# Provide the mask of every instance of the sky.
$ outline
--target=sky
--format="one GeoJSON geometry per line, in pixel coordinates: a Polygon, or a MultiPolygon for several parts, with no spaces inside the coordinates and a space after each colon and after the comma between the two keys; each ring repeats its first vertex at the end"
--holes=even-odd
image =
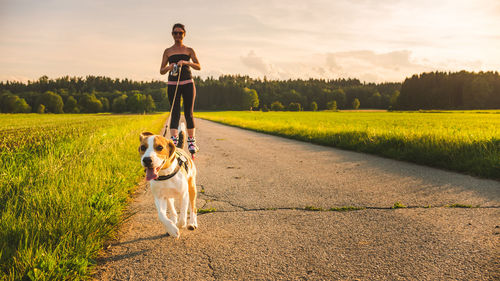
{"type": "Polygon", "coordinates": [[[171,34],[172,24],[179,22],[186,25],[185,45],[194,48],[203,69],[193,73],[203,78],[225,74],[239,74],[271,79],[320,78],[328,79],[355,78],[365,82],[401,82],[415,74],[431,71],[500,71],[500,0],[301,0],[210,1],[206,0],[174,1],[145,0],[141,1],[119,0],[0,0],[0,81],[21,81],[36,80],[43,75],[50,77],[100,75],[115,78],[127,78],[135,80],[167,80],[159,72],[163,51],[174,43],[171,34]]]}

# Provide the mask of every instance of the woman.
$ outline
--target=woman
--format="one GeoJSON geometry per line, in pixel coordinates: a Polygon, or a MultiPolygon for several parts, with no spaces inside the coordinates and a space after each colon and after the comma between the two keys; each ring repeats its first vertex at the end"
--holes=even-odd
{"type": "Polygon", "coordinates": [[[163,56],[159,73],[163,75],[169,72],[168,81],[168,96],[170,103],[173,107],[170,125],[170,133],[173,141],[177,146],[178,138],[178,128],[180,116],[180,101],[182,95],[184,106],[184,115],[187,123],[188,145],[188,149],[190,153],[196,153],[198,150],[195,140],[195,127],[193,115],[194,102],[196,94],[196,91],[190,68],[197,70],[201,69],[199,62],[193,49],[184,45],[183,40],[186,32],[183,24],[175,23],[172,29],[172,35],[175,41],[174,45],[165,50],[163,56]],[[174,96],[177,83],[178,83],[178,88],[174,104],[174,96]]]}

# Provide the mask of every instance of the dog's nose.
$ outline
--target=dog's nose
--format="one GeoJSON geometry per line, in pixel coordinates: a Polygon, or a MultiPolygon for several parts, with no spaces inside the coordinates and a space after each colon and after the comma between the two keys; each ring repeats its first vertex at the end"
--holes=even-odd
{"type": "Polygon", "coordinates": [[[143,161],[143,162],[146,166],[150,166],[152,164],[152,160],[151,157],[144,157],[142,161],[143,161]]]}

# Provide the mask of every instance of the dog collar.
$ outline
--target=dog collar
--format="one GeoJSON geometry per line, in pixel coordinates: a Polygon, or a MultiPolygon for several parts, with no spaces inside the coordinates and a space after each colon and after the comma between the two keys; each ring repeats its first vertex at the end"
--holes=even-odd
{"type": "Polygon", "coordinates": [[[172,173],[168,174],[169,175],[160,176],[153,180],[158,181],[162,181],[170,179],[178,173],[182,166],[184,166],[187,172],[187,159],[182,155],[176,152],[178,155],[177,160],[178,164],[177,166],[172,173]]]}

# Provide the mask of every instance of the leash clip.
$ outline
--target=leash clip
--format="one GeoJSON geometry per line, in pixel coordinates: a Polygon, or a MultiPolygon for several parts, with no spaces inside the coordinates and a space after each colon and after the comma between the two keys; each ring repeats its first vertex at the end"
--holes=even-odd
{"type": "Polygon", "coordinates": [[[178,74],[178,68],[179,68],[177,64],[173,64],[173,68],[170,74],[173,76],[177,76],[178,74]]]}

